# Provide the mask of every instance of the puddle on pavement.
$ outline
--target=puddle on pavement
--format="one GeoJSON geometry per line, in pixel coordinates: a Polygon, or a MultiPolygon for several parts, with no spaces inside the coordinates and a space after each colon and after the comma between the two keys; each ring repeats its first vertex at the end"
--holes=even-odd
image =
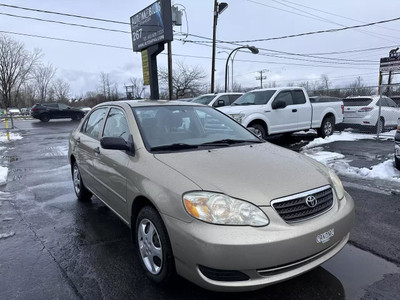
{"type": "Polygon", "coordinates": [[[344,289],[346,299],[359,299],[363,297],[366,291],[366,289],[374,283],[383,279],[385,274],[400,273],[400,268],[394,264],[368,252],[362,250],[348,244],[336,256],[322,265],[322,267],[328,271],[340,281],[344,289]]]}

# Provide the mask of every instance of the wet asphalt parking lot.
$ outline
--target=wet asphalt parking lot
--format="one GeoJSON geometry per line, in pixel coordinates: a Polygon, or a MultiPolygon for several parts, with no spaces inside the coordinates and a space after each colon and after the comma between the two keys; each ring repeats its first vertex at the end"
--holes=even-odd
{"type": "MultiPolygon", "coordinates": [[[[202,299],[206,298],[271,299],[398,299],[400,294],[400,197],[394,185],[383,181],[366,181],[343,177],[344,186],[356,201],[356,219],[349,243],[338,255],[314,270],[288,281],[250,293],[225,294],[206,291],[181,278],[170,288],[162,288],[152,284],[143,274],[132,245],[128,228],[104,205],[95,197],[88,203],[77,202],[73,189],[67,153],[69,133],[78,123],[67,120],[51,121],[45,124],[35,120],[14,122],[23,138],[6,144],[6,149],[1,150],[0,165],[9,167],[8,183],[0,188],[0,234],[4,235],[0,240],[0,299],[202,299]]],[[[354,156],[354,164],[360,164],[379,159],[393,151],[393,142],[359,141],[355,142],[340,142],[324,145],[328,149],[347,153],[354,156]]],[[[299,137],[288,141],[271,140],[294,150],[299,150],[299,137]]]]}

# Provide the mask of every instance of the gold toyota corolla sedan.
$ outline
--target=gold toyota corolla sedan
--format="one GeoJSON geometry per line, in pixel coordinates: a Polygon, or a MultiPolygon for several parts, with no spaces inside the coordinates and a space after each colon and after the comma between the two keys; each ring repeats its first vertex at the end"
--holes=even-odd
{"type": "Polygon", "coordinates": [[[100,104],[91,110],[71,134],[69,142],[69,156],[74,187],[78,200],[88,200],[94,194],[131,228],[132,236],[144,271],[151,280],[165,285],[177,274],[205,288],[217,291],[240,291],[253,290],[294,277],[316,267],[332,257],[342,249],[348,240],[354,217],[354,202],[344,190],[339,178],[322,164],[295,152],[265,142],[227,116],[211,107],[182,102],[150,101],[119,101],[100,104]]]}

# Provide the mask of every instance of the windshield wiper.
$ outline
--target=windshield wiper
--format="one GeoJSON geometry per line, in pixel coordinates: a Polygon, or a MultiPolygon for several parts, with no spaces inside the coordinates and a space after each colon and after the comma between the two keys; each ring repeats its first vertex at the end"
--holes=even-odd
{"type": "Polygon", "coordinates": [[[209,146],[213,145],[228,146],[233,144],[248,143],[261,143],[264,141],[258,140],[245,140],[227,139],[220,139],[222,140],[218,140],[210,142],[203,143],[198,146],[209,146]]]}
{"type": "Polygon", "coordinates": [[[154,151],[160,151],[167,150],[165,151],[172,150],[180,150],[189,149],[198,148],[198,145],[193,145],[182,143],[173,143],[175,144],[164,145],[153,147],[149,150],[154,151]]]}

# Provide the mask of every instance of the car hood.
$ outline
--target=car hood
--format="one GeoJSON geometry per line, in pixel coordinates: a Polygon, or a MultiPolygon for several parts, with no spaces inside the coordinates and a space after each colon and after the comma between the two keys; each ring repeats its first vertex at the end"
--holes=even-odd
{"type": "Polygon", "coordinates": [[[303,155],[294,152],[268,143],[236,146],[208,150],[155,154],[155,158],[187,177],[204,190],[223,193],[232,197],[249,201],[257,205],[270,205],[271,200],[330,184],[326,169],[303,155]]]}

